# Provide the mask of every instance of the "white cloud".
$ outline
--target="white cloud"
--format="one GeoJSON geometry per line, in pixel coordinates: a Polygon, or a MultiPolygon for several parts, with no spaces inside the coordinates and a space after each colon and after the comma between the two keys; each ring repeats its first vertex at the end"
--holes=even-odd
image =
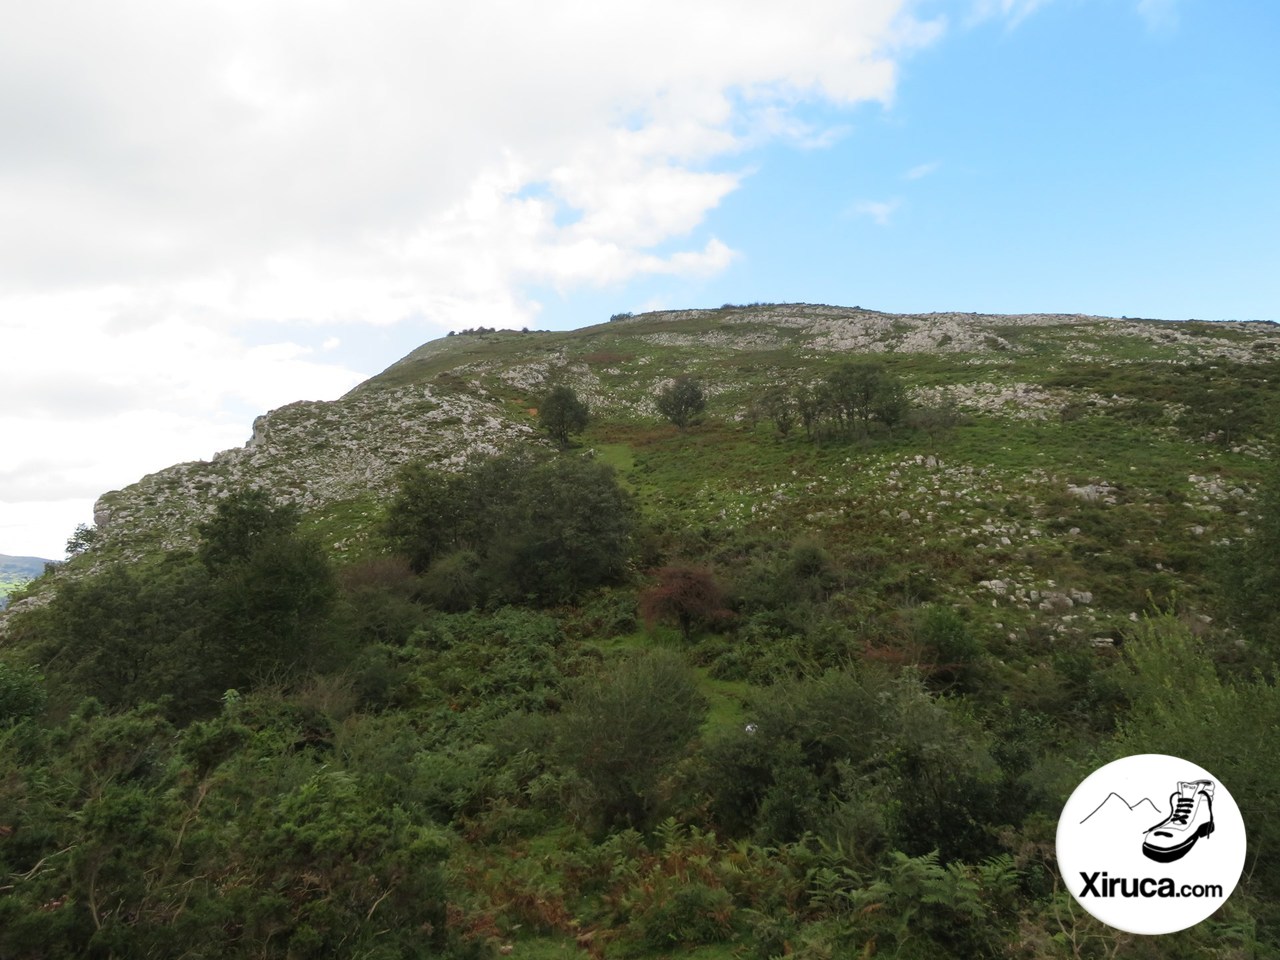
{"type": "Polygon", "coordinates": [[[975,22],[993,18],[1003,19],[1011,30],[1051,0],[974,0],[970,19],[975,22]]]}
{"type": "MultiPolygon", "coordinates": [[[[1012,29],[1040,9],[1048,5],[1053,0],[972,0],[969,18],[971,24],[995,18],[1004,20],[1008,28],[1012,29]]],[[[1181,0],[1136,0],[1136,10],[1150,31],[1158,33],[1166,33],[1175,29],[1178,24],[1178,7],[1181,0]]]]}
{"type": "Polygon", "coordinates": [[[903,174],[903,178],[909,180],[917,180],[928,176],[936,172],[941,166],[941,161],[934,161],[917,165],[911,168],[903,174]]]}
{"type": "Polygon", "coordinates": [[[894,213],[901,207],[901,200],[895,198],[887,201],[877,201],[865,200],[855,203],[852,208],[852,212],[858,215],[866,216],[873,220],[878,226],[888,226],[894,213]]]}
{"type": "MultiPolygon", "coordinates": [[[[809,0],[784,6],[764,0],[621,4],[461,2],[263,0],[259,3],[49,0],[14,8],[0,34],[0,210],[0,333],[6,464],[22,464],[57,490],[128,483],[141,472],[242,439],[247,424],[230,421],[228,403],[260,409],[302,397],[333,396],[368,374],[347,369],[325,325],[417,323],[424,340],[454,327],[531,325],[540,309],[525,290],[619,284],[648,275],[704,276],[723,269],[735,256],[725,239],[698,234],[708,213],[750,176],[742,152],[771,139],[815,149],[842,135],[844,128],[814,129],[799,119],[794,107],[813,100],[839,105],[892,99],[899,59],[938,38],[942,22],[914,19],[909,0],[809,0]],[[274,345],[253,347],[263,323],[293,324],[274,345]]],[[[0,552],[6,527],[32,490],[20,484],[1,493],[0,552]]]]}

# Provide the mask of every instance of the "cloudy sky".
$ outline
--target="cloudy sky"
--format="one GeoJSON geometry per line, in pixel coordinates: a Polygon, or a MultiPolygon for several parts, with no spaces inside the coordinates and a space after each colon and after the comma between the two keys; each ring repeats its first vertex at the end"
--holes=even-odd
{"type": "Polygon", "coordinates": [[[254,415],[296,399],[333,399],[426,340],[473,325],[566,329],[602,321],[616,311],[760,301],[824,302],[899,311],[1081,312],[1166,318],[1279,319],[1280,5],[1249,0],[600,0],[113,0],[0,1],[0,552],[56,558],[99,494],[157,469],[244,443],[254,415]]]}

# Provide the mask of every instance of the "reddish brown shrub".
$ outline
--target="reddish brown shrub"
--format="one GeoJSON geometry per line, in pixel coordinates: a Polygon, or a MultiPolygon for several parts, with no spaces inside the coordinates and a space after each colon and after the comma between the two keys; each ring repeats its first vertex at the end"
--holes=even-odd
{"type": "Polygon", "coordinates": [[[639,601],[641,614],[649,628],[658,621],[672,623],[679,626],[685,639],[689,639],[695,626],[721,623],[732,617],[732,612],[726,608],[724,592],[711,572],[705,568],[679,565],[663,567],[657,571],[658,583],[641,594],[639,601]]]}

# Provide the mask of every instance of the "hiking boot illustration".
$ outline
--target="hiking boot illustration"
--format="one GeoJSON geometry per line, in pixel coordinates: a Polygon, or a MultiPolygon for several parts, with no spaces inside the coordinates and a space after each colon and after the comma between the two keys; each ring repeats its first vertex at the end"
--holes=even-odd
{"type": "Polygon", "coordinates": [[[1212,803],[1214,783],[1207,779],[1191,782],[1179,782],[1178,788],[1170,797],[1171,813],[1167,818],[1146,831],[1142,849],[1145,856],[1153,860],[1166,863],[1178,860],[1187,854],[1199,838],[1211,835],[1214,830],[1212,803]]]}

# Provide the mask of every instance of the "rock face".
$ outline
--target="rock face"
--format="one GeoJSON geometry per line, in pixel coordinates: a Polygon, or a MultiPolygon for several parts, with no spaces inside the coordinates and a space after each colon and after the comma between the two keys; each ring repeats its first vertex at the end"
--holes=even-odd
{"type": "Polygon", "coordinates": [[[243,448],[222,451],[211,460],[183,463],[150,475],[124,490],[107,493],[95,504],[94,519],[105,542],[128,548],[157,542],[168,548],[190,539],[194,523],[212,513],[218,499],[240,486],[265,489],[308,510],[389,488],[395,470],[410,459],[425,457],[445,469],[459,469],[470,457],[496,453],[517,439],[528,439],[533,429],[527,424],[513,421],[499,402],[464,394],[437,394],[429,385],[358,392],[333,402],[301,402],[282,407],[256,419],[250,439],[243,448]]]}

